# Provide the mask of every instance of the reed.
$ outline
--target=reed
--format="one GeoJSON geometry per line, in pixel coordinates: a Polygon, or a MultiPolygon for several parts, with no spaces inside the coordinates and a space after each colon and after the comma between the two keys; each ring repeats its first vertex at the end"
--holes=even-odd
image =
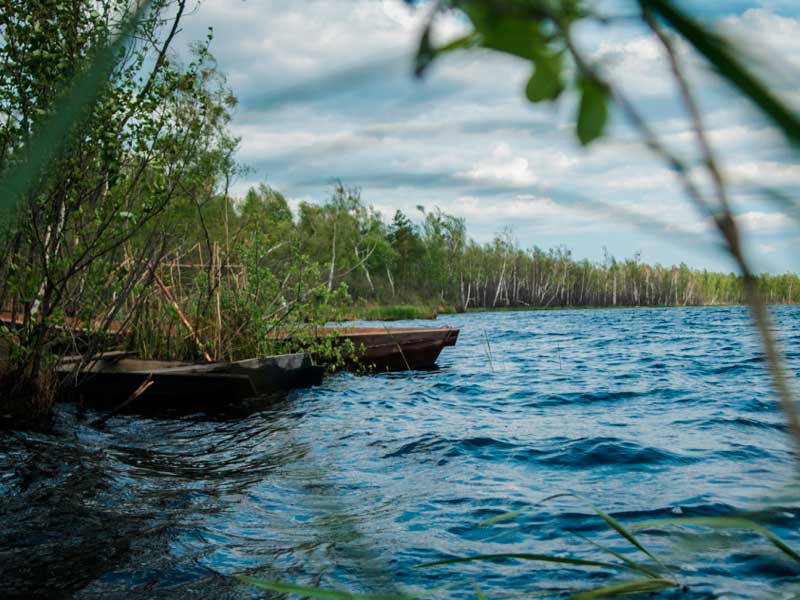
{"type": "Polygon", "coordinates": [[[368,306],[361,312],[356,313],[360,319],[382,321],[412,320],[416,319],[425,320],[431,320],[436,319],[438,312],[437,307],[410,305],[389,305],[385,306],[368,306]]]}
{"type": "Polygon", "coordinates": [[[316,334],[319,326],[327,322],[340,320],[351,302],[344,288],[328,291],[320,276],[319,266],[299,255],[292,256],[290,268],[285,268],[285,256],[271,259],[265,249],[274,248],[274,243],[264,234],[230,241],[227,251],[217,242],[211,243],[209,253],[198,247],[164,260],[156,267],[154,277],[157,284],[148,289],[144,298],[140,298],[139,315],[130,332],[137,355],[146,358],[185,360],[230,361],[303,350],[333,370],[352,358],[352,345],[337,343],[331,335],[320,339],[316,334]]]}

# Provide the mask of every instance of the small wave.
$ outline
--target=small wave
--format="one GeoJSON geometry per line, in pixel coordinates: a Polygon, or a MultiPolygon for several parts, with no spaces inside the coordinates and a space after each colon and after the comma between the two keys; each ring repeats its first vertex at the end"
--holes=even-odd
{"type": "Polygon", "coordinates": [[[756,356],[748,359],[741,360],[734,363],[717,367],[705,369],[707,373],[716,375],[727,374],[736,374],[751,370],[764,362],[763,357],[756,356]]]}
{"type": "Polygon", "coordinates": [[[589,468],[599,466],[626,466],[630,468],[638,466],[666,464],[686,464],[694,460],[659,448],[643,446],[631,441],[614,438],[603,438],[593,437],[575,440],[568,443],[558,450],[535,458],[539,463],[554,466],[570,468],[589,468]]]}
{"type": "Polygon", "coordinates": [[[685,464],[694,460],[662,449],[643,446],[631,441],[608,437],[583,438],[571,440],[563,437],[550,439],[541,447],[533,447],[495,439],[490,437],[472,437],[459,440],[442,438],[432,435],[426,435],[384,455],[383,458],[397,458],[428,453],[442,465],[455,458],[462,457],[500,462],[511,461],[574,469],[581,469],[602,466],[624,466],[630,468],[640,466],[666,464],[685,464]]]}
{"type": "Polygon", "coordinates": [[[564,393],[556,395],[552,395],[528,404],[531,407],[548,407],[566,405],[584,405],[598,403],[603,403],[616,402],[633,399],[645,395],[641,392],[631,391],[597,391],[595,392],[580,392],[564,393]]]}
{"type": "Polygon", "coordinates": [[[718,418],[700,419],[702,418],[676,420],[671,423],[677,426],[683,426],[705,430],[721,427],[731,427],[782,431],[786,431],[787,427],[784,423],[778,422],[768,422],[744,417],[722,418],[718,418]]]}
{"type": "Polygon", "coordinates": [[[404,444],[399,448],[382,456],[382,458],[392,458],[403,457],[411,454],[420,453],[431,453],[436,452],[445,448],[450,444],[449,440],[440,438],[434,435],[425,435],[420,438],[411,442],[404,444]]]}
{"type": "Polygon", "coordinates": [[[714,459],[726,461],[747,461],[762,458],[775,458],[772,453],[762,448],[752,445],[736,444],[730,448],[717,450],[713,452],[712,456],[714,459]]]}
{"type": "Polygon", "coordinates": [[[740,409],[746,412],[776,412],[776,405],[774,401],[768,400],[763,400],[755,397],[743,401],[739,406],[740,409]]]}

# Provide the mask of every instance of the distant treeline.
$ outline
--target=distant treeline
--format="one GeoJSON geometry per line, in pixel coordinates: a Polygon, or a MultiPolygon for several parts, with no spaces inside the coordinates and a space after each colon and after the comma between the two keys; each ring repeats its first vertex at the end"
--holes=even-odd
{"type": "MultiPolygon", "coordinates": [[[[298,255],[318,265],[322,281],[330,291],[344,284],[352,298],[374,304],[444,305],[459,308],[606,306],[659,306],[745,303],[740,276],[692,269],[683,264],[674,267],[642,263],[638,253],[622,261],[606,254],[600,261],[575,260],[567,248],[521,248],[508,230],[484,245],[468,238],[463,219],[418,205],[420,224],[398,210],[388,225],[379,214],[363,202],[358,189],[338,185],[329,200],[322,204],[301,203],[295,216],[281,193],[264,185],[249,191],[244,199],[230,201],[222,211],[217,201],[207,204],[203,212],[205,229],[221,241],[225,233],[223,213],[227,213],[227,232],[246,237],[258,233],[271,239],[269,257],[264,257],[278,277],[298,255]]],[[[769,303],[797,303],[800,299],[800,279],[796,274],[760,275],[760,286],[769,303]]],[[[183,241],[202,238],[197,234],[182,237],[183,241]]],[[[196,227],[196,219],[189,219],[184,225],[196,227]]]]}

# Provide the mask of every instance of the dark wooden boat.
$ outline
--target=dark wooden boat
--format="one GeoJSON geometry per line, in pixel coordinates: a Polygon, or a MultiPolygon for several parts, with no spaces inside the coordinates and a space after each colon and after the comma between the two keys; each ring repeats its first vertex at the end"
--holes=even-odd
{"type": "Polygon", "coordinates": [[[198,405],[206,402],[217,403],[234,403],[249,398],[267,395],[287,389],[316,385],[321,382],[324,367],[313,365],[306,354],[290,354],[232,362],[192,363],[187,362],[143,360],[131,358],[125,353],[106,353],[84,366],[79,356],[61,360],[57,369],[71,395],[77,399],[101,406],[115,407],[133,395],[144,385],[151,382],[136,400],[137,407],[155,402],[162,406],[198,405]]]}
{"type": "Polygon", "coordinates": [[[460,329],[444,326],[439,328],[334,327],[319,330],[318,336],[333,335],[338,342],[352,341],[355,352],[355,360],[350,362],[350,366],[379,372],[434,369],[439,355],[444,347],[455,346],[460,329]]]}

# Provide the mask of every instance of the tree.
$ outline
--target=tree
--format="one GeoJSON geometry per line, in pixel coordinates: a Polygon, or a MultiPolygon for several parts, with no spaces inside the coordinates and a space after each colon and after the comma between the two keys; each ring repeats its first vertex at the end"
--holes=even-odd
{"type": "Polygon", "coordinates": [[[0,160],[1,174],[33,168],[34,142],[59,119],[70,119],[62,149],[45,169],[34,172],[3,239],[7,259],[0,268],[0,304],[17,316],[21,327],[4,333],[11,350],[3,369],[4,397],[10,412],[31,412],[30,400],[42,401],[35,408],[47,414],[52,388],[44,375],[54,352],[88,350],[74,345],[86,336],[63,335],[65,325],[106,329],[135,291],[150,281],[153,265],[164,254],[166,228],[158,226],[158,220],[173,201],[193,202],[214,188],[221,173],[229,172],[235,140],[224,133],[233,99],[220,83],[208,47],[212,36],[195,48],[193,60],[183,67],[170,56],[170,46],[186,9],[186,0],[155,0],[147,12],[131,15],[126,0],[97,3],[91,0],[2,1],[0,18],[4,42],[0,47],[0,160]],[[63,109],[66,90],[88,72],[99,82],[97,94],[75,115],[63,109]],[[109,68],[98,57],[115,48],[116,60],[109,68]]]}

